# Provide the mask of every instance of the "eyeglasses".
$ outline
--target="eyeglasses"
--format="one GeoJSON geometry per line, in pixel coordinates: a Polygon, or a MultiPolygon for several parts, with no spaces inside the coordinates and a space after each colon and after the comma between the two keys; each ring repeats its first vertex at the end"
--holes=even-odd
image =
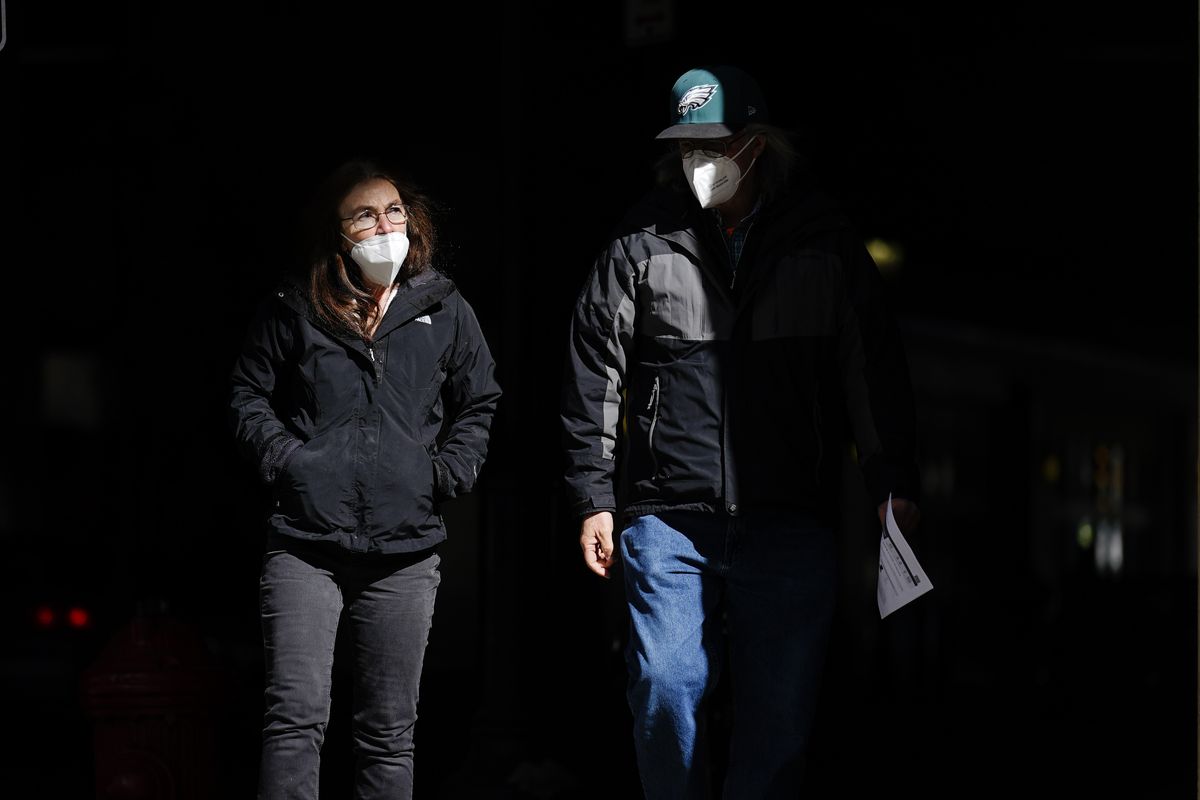
{"type": "Polygon", "coordinates": [[[681,156],[688,157],[696,150],[716,156],[732,156],[730,149],[732,145],[738,142],[744,137],[741,133],[732,137],[724,139],[717,139],[679,140],[677,143],[681,156]]]}
{"type": "MultiPolygon", "coordinates": [[[[380,214],[372,209],[364,209],[351,216],[340,220],[350,223],[351,232],[361,232],[378,226],[380,214]]],[[[391,224],[398,225],[405,223],[408,218],[407,209],[402,205],[391,205],[383,213],[391,224]]]]}

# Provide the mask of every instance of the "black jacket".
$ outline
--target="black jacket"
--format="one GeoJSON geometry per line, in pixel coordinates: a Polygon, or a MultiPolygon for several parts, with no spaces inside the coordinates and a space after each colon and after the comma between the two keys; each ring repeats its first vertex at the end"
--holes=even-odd
{"type": "Polygon", "coordinates": [[[667,189],[653,192],[630,212],[605,251],[597,258],[572,317],[561,413],[567,462],[566,487],[575,513],[620,509],[626,518],[671,509],[739,512],[757,507],[806,508],[831,517],[837,509],[840,448],[854,443],[872,498],[882,503],[888,494],[918,500],[915,417],[906,359],[895,323],[885,306],[880,273],[845,217],[816,193],[780,199],[757,212],[735,272],[712,213],[702,210],[691,196],[667,189]]]}
{"type": "Polygon", "coordinates": [[[485,459],[491,423],[501,392],[494,378],[494,363],[472,308],[447,277],[427,271],[399,288],[369,345],[358,338],[334,334],[316,318],[301,286],[287,280],[258,312],[231,375],[230,420],[237,443],[272,489],[275,503],[268,525],[272,532],[302,539],[331,541],[351,551],[407,552],[428,548],[446,539],[438,502],[471,490],[485,459]]]}

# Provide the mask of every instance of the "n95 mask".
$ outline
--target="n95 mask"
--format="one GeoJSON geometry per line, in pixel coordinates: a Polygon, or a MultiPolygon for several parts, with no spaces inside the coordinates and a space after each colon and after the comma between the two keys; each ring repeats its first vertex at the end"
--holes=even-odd
{"type": "Polygon", "coordinates": [[[349,255],[359,267],[365,278],[376,285],[389,286],[393,283],[406,257],[409,247],[409,241],[405,231],[391,231],[354,243],[349,255]]]}

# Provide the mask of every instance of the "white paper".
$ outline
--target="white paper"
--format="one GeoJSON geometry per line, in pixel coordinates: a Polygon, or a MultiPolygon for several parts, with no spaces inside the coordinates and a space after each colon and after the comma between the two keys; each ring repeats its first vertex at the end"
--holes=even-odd
{"type": "Polygon", "coordinates": [[[884,529],[881,533],[877,590],[877,601],[881,619],[932,589],[932,584],[900,530],[893,516],[891,495],[889,495],[884,529]]]}

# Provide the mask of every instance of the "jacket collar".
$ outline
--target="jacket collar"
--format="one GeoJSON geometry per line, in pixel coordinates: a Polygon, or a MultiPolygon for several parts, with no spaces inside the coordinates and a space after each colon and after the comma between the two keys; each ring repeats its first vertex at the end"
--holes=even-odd
{"type": "MultiPolygon", "coordinates": [[[[688,192],[667,187],[651,191],[630,212],[622,223],[621,235],[641,231],[670,241],[692,256],[724,295],[732,299],[723,246],[719,241],[715,223],[688,192]]],[[[754,231],[747,246],[753,248],[751,257],[742,259],[748,274],[739,277],[740,293],[743,304],[765,276],[765,270],[752,268],[772,261],[768,254],[782,247],[795,247],[819,233],[845,227],[848,223],[844,213],[830,197],[816,190],[799,188],[756,207],[754,231]]]]}
{"type": "Polygon", "coordinates": [[[428,311],[456,290],[454,283],[447,277],[433,270],[427,270],[400,285],[375,333],[375,339],[381,338],[395,329],[410,322],[428,311]]]}
{"type": "MultiPolygon", "coordinates": [[[[456,286],[450,278],[430,268],[400,284],[380,324],[375,331],[374,338],[378,339],[427,312],[456,290],[456,286]]],[[[320,320],[313,309],[302,277],[288,276],[275,292],[282,302],[313,325],[325,331],[336,338],[361,350],[365,345],[355,337],[334,333],[320,320]]]]}

